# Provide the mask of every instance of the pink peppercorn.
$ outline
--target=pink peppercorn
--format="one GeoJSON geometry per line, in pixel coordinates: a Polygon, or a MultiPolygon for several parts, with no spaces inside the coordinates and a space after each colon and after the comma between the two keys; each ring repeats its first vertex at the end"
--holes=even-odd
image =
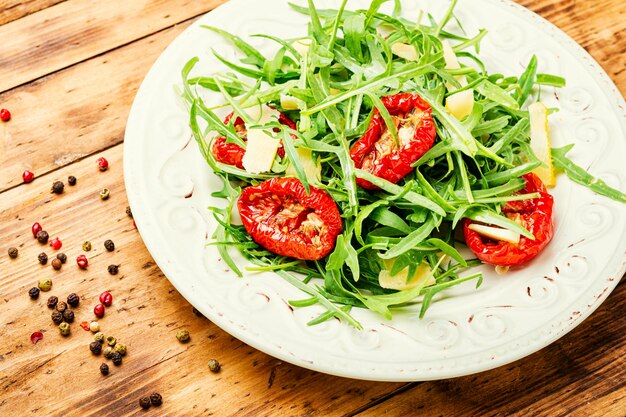
{"type": "Polygon", "coordinates": [[[98,167],[100,171],[105,171],[107,170],[109,165],[108,160],[103,157],[101,157],[97,159],[97,161],[98,167]]]}
{"type": "Polygon", "coordinates": [[[23,181],[25,183],[29,183],[33,181],[35,176],[34,173],[28,170],[25,170],[22,175],[23,181]]]}
{"type": "Polygon", "coordinates": [[[0,109],[0,119],[4,122],[6,122],[10,120],[11,118],[11,113],[6,109],[0,109]]]}
{"type": "Polygon", "coordinates": [[[36,222],[32,225],[31,229],[33,236],[36,237],[38,232],[42,231],[43,229],[41,225],[37,222],[36,222]]]}
{"type": "Polygon", "coordinates": [[[81,269],[86,269],[88,265],[88,260],[86,256],[84,255],[79,255],[76,260],[78,265],[81,269]]]}
{"type": "Polygon", "coordinates": [[[94,308],[94,314],[99,318],[103,317],[105,313],[105,306],[102,304],[97,304],[94,308]]]}
{"type": "Polygon", "coordinates": [[[51,240],[49,243],[53,250],[58,250],[62,247],[62,243],[60,239],[57,236],[56,238],[51,240]]]}

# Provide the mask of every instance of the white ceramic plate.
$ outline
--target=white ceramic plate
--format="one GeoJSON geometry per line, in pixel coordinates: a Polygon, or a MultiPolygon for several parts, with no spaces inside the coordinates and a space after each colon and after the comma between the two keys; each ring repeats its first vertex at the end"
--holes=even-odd
{"type": "MultiPolygon", "coordinates": [[[[209,73],[221,69],[209,51],[213,48],[228,58],[235,58],[234,48],[217,35],[199,27],[202,23],[220,27],[244,37],[258,32],[285,37],[305,35],[307,18],[289,9],[286,0],[232,0],[196,21],[167,48],[147,75],[135,99],[126,129],[124,164],[127,192],[139,231],[155,261],[180,293],[205,315],[229,333],[256,348],[278,358],[314,370],[354,378],[394,381],[429,380],[463,375],[490,369],[529,355],[564,335],[592,313],[614,288],[624,273],[626,262],[626,206],[592,193],[561,176],[554,191],[556,231],[550,246],[528,266],[498,277],[491,268],[484,268],[486,279],[481,289],[475,290],[472,283],[454,288],[431,307],[423,321],[417,318],[417,308],[396,313],[392,322],[362,309],[353,309],[353,315],[365,326],[361,332],[335,320],[309,328],[305,323],[321,312],[317,307],[292,310],[286,301],[305,296],[274,274],[251,274],[240,280],[230,272],[213,247],[206,246],[215,225],[205,207],[223,203],[209,196],[220,184],[201,157],[187,127],[188,116],[173,90],[184,63],[193,56],[200,56],[199,72],[209,73]]],[[[539,57],[539,71],[565,75],[569,86],[558,91],[546,90],[541,100],[562,110],[549,118],[554,147],[574,142],[575,147],[569,156],[614,187],[625,189],[626,124],[624,99],[604,72],[582,48],[544,19],[507,0],[463,0],[456,12],[469,34],[483,27],[489,30],[480,54],[491,71],[518,75],[533,53],[539,57]]],[[[448,2],[418,2],[438,17],[448,2]]],[[[409,19],[418,16],[417,1],[404,1],[404,13],[409,19]]],[[[258,37],[249,42],[267,52],[274,46],[258,37]]],[[[351,0],[350,8],[366,8],[369,0],[351,0]]],[[[317,0],[318,7],[336,7],[337,1],[317,0]]]]}

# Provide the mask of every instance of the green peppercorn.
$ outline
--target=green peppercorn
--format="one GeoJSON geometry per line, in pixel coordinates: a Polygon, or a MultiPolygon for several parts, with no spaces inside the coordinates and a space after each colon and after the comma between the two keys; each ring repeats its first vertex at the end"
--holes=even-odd
{"type": "Polygon", "coordinates": [[[67,308],[67,304],[65,302],[61,301],[56,304],[56,310],[60,312],[64,312],[67,308]]]}
{"type": "Polygon", "coordinates": [[[40,292],[39,288],[36,287],[32,287],[29,291],[28,293],[30,298],[33,299],[38,299],[40,292]]]}
{"type": "Polygon", "coordinates": [[[56,258],[60,260],[62,264],[65,264],[67,260],[67,258],[66,254],[62,253],[58,253],[56,256],[56,258]]]}
{"type": "Polygon", "coordinates": [[[150,408],[151,404],[150,398],[148,397],[143,397],[139,400],[139,404],[142,409],[146,409],[150,408]]]}
{"type": "Polygon", "coordinates": [[[107,345],[111,346],[111,347],[115,346],[116,342],[116,338],[112,336],[108,336],[107,338],[106,336],[106,341],[107,345]]]}
{"type": "Polygon", "coordinates": [[[102,363],[99,368],[102,375],[107,376],[109,373],[109,368],[107,364],[106,363],[102,363]]]}
{"type": "Polygon", "coordinates": [[[104,246],[106,250],[110,252],[115,250],[115,245],[113,241],[109,239],[104,242],[104,246]]]}
{"type": "Polygon", "coordinates": [[[10,247],[8,250],[8,254],[11,259],[13,259],[17,258],[18,254],[18,249],[14,247],[10,247]]]}
{"type": "Polygon", "coordinates": [[[113,351],[111,354],[111,359],[114,365],[118,366],[122,364],[122,355],[118,352],[113,351]]]}
{"type": "Polygon", "coordinates": [[[45,244],[47,243],[49,238],[49,234],[45,231],[43,230],[41,230],[37,232],[36,237],[39,243],[41,244],[45,244]]]}
{"type": "Polygon", "coordinates": [[[56,296],[52,296],[48,298],[47,303],[47,307],[53,309],[55,308],[58,302],[58,298],[56,296]]]}
{"type": "Polygon", "coordinates": [[[221,366],[219,362],[217,359],[210,359],[208,362],[208,366],[211,372],[212,372],[216,373],[220,371],[221,367],[221,366]]]}
{"type": "Polygon", "coordinates": [[[80,301],[80,297],[75,293],[70,293],[67,297],[67,304],[73,307],[77,307],[79,305],[80,301]]]}
{"type": "Polygon", "coordinates": [[[63,193],[64,189],[64,184],[60,181],[55,181],[52,186],[51,191],[52,193],[59,194],[63,193]]]}
{"type": "Polygon", "coordinates": [[[71,309],[67,309],[62,313],[64,321],[68,322],[66,323],[71,323],[73,322],[75,317],[74,313],[71,309]]]}
{"type": "Polygon", "coordinates": [[[96,332],[94,336],[94,341],[98,342],[102,344],[104,343],[105,337],[103,333],[101,332],[96,332]]]}
{"type": "Polygon", "coordinates": [[[102,351],[102,343],[100,343],[96,341],[92,342],[91,342],[89,346],[90,351],[95,355],[100,355],[102,351]]]}
{"type": "Polygon", "coordinates": [[[114,352],[113,348],[109,346],[106,346],[103,351],[103,354],[106,359],[111,359],[114,352]]]}
{"type": "Polygon", "coordinates": [[[62,336],[68,336],[70,333],[70,326],[68,323],[64,322],[61,322],[58,327],[62,336]]]}
{"type": "Polygon", "coordinates": [[[68,183],[70,186],[74,186],[76,184],[77,180],[75,176],[69,176],[68,179],[68,183]]]}
{"type": "Polygon", "coordinates": [[[158,406],[162,405],[162,396],[158,393],[154,392],[156,393],[151,394],[150,397],[150,401],[153,406],[158,406]]]}
{"type": "Polygon", "coordinates": [[[63,314],[60,312],[55,310],[55,311],[52,312],[51,317],[53,322],[58,325],[59,323],[60,325],[63,321],[63,314]]]}
{"type": "Polygon", "coordinates": [[[47,263],[48,259],[48,257],[46,253],[43,252],[38,255],[38,260],[40,264],[44,265],[47,263]]]}
{"type": "Polygon", "coordinates": [[[51,261],[51,264],[54,270],[60,270],[62,267],[62,262],[57,258],[56,258],[51,261]]]}
{"type": "Polygon", "coordinates": [[[116,343],[115,348],[114,346],[114,351],[119,353],[123,356],[125,356],[127,351],[127,348],[125,344],[121,343],[116,343]]]}
{"type": "Polygon", "coordinates": [[[50,290],[52,287],[52,280],[48,278],[44,279],[40,279],[38,282],[38,288],[42,291],[46,292],[50,290]]]}
{"type": "Polygon", "coordinates": [[[126,212],[127,216],[131,217],[132,219],[133,217],[133,215],[130,207],[128,205],[126,208],[126,212]]]}
{"type": "Polygon", "coordinates": [[[179,342],[184,343],[188,342],[190,338],[190,335],[187,329],[182,329],[177,332],[176,337],[177,338],[179,342]]]}
{"type": "Polygon", "coordinates": [[[90,241],[85,241],[82,245],[82,250],[86,252],[91,251],[92,247],[92,245],[90,241]]]}
{"type": "Polygon", "coordinates": [[[117,275],[119,271],[119,265],[109,265],[107,269],[110,274],[113,275],[117,275]]]}
{"type": "Polygon", "coordinates": [[[105,188],[99,193],[100,197],[102,200],[106,200],[109,198],[110,194],[110,193],[109,189],[105,188]]]}

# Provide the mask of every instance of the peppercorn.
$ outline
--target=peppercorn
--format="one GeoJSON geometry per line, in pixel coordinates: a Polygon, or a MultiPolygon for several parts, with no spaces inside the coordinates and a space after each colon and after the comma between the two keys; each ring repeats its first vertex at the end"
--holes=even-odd
{"type": "Polygon", "coordinates": [[[66,336],[68,336],[70,333],[70,327],[68,323],[64,322],[63,322],[59,324],[59,328],[61,335],[66,336]]]}
{"type": "Polygon", "coordinates": [[[113,298],[110,292],[106,291],[102,293],[101,293],[99,297],[99,301],[107,307],[112,305],[113,298]]]}
{"type": "Polygon", "coordinates": [[[53,309],[55,308],[58,302],[58,297],[54,296],[50,296],[47,301],[47,307],[53,309]]]}
{"type": "Polygon", "coordinates": [[[14,247],[10,247],[8,250],[8,254],[11,259],[13,259],[17,258],[18,254],[18,249],[14,247]]]}
{"type": "Polygon", "coordinates": [[[35,287],[32,287],[29,291],[28,293],[30,298],[35,299],[37,299],[39,296],[40,292],[39,288],[35,287]]]}
{"type": "Polygon", "coordinates": [[[101,157],[96,160],[98,167],[100,171],[106,171],[108,168],[108,164],[109,166],[107,159],[103,158],[105,157],[101,157]]]}
{"type": "Polygon", "coordinates": [[[64,301],[59,301],[56,306],[56,310],[60,312],[64,312],[67,308],[67,303],[63,302],[64,301]]]}
{"type": "Polygon", "coordinates": [[[146,409],[150,408],[151,404],[150,398],[148,397],[143,397],[139,400],[139,404],[142,409],[146,409]]]}
{"type": "Polygon", "coordinates": [[[110,194],[110,193],[109,189],[105,188],[99,193],[100,197],[102,200],[106,200],[109,198],[110,194]]]}
{"type": "Polygon", "coordinates": [[[75,176],[69,176],[68,179],[68,185],[73,186],[76,184],[77,180],[75,176]]]}
{"type": "Polygon", "coordinates": [[[114,365],[118,366],[122,364],[122,359],[123,361],[122,355],[118,352],[113,351],[111,354],[111,359],[114,365]]]}
{"type": "Polygon", "coordinates": [[[65,264],[67,260],[67,257],[65,253],[58,253],[56,256],[56,258],[60,260],[62,264],[65,264]]]}
{"type": "Polygon", "coordinates": [[[106,341],[107,345],[111,346],[111,347],[115,346],[116,342],[116,338],[112,336],[108,336],[107,338],[106,336],[106,341]]]}
{"type": "Polygon", "coordinates": [[[107,364],[106,363],[102,363],[99,369],[102,375],[107,376],[109,373],[109,368],[107,364]]]}
{"type": "Polygon", "coordinates": [[[90,351],[95,355],[100,355],[102,351],[102,344],[96,341],[92,342],[91,342],[89,346],[90,351]]]}
{"type": "Polygon", "coordinates": [[[0,109],[0,120],[2,120],[4,122],[8,122],[11,118],[11,114],[9,111],[9,110],[2,108],[4,109],[0,109]]]}
{"type": "Polygon", "coordinates": [[[38,255],[38,260],[41,265],[45,265],[47,263],[48,259],[48,257],[46,253],[43,252],[38,255]]]}
{"type": "Polygon", "coordinates": [[[114,347],[114,351],[119,353],[123,356],[125,356],[127,351],[127,348],[125,344],[121,343],[116,343],[116,345],[114,347]]]}
{"type": "Polygon", "coordinates": [[[132,211],[131,209],[128,205],[126,208],[126,212],[127,216],[131,217],[132,219],[133,217],[132,211]]]}
{"type": "Polygon", "coordinates": [[[67,297],[67,304],[71,306],[72,307],[76,307],[79,305],[80,301],[80,297],[75,293],[70,293],[67,297]]]}
{"type": "Polygon", "coordinates": [[[103,354],[106,359],[111,359],[112,355],[114,352],[113,348],[109,346],[106,346],[103,351],[103,354]]]}
{"type": "Polygon", "coordinates": [[[85,241],[82,245],[82,250],[86,252],[91,251],[92,247],[92,246],[90,241],[85,241]]]}
{"type": "Polygon", "coordinates": [[[35,176],[34,173],[28,170],[25,170],[22,175],[23,181],[25,183],[30,183],[34,180],[35,176]]]}
{"type": "Polygon", "coordinates": [[[153,406],[160,406],[162,403],[162,396],[158,393],[154,393],[150,395],[150,401],[153,406]]]}
{"type": "Polygon", "coordinates": [[[104,246],[108,252],[109,250],[110,252],[115,250],[115,245],[113,241],[111,240],[107,240],[104,242],[104,246]]]}
{"type": "Polygon", "coordinates": [[[52,186],[51,191],[52,193],[59,194],[63,193],[64,189],[64,184],[60,181],[55,181],[52,186]]]}
{"type": "Polygon", "coordinates": [[[37,238],[37,233],[42,230],[43,230],[41,225],[37,222],[36,222],[32,225],[31,229],[32,233],[35,238],[37,238]]]}
{"type": "Polygon", "coordinates": [[[111,264],[113,265],[109,265],[107,269],[109,273],[109,274],[113,275],[117,275],[119,271],[119,265],[115,265],[111,264]]]}
{"type": "Polygon", "coordinates": [[[38,288],[42,291],[46,292],[49,291],[52,287],[52,280],[48,278],[49,279],[40,279],[38,282],[38,288]]]}
{"type": "Polygon", "coordinates": [[[210,371],[216,373],[220,371],[221,367],[221,366],[218,360],[216,359],[210,359],[208,362],[208,366],[210,371]]]}
{"type": "Polygon", "coordinates": [[[62,246],[62,241],[57,237],[53,239],[49,243],[53,250],[59,250],[62,246]]]}
{"type": "Polygon", "coordinates": [[[82,269],[86,269],[88,266],[88,260],[86,256],[84,255],[79,255],[76,260],[78,266],[82,269]]]}
{"type": "Polygon", "coordinates": [[[100,318],[104,316],[105,312],[105,308],[103,304],[97,304],[94,308],[94,314],[95,316],[100,318]]]}
{"type": "Polygon", "coordinates": [[[63,314],[63,317],[66,322],[71,323],[74,321],[75,316],[74,312],[70,309],[66,309],[62,314],[63,314]]]}
{"type": "Polygon", "coordinates": [[[177,332],[176,337],[181,343],[185,343],[189,341],[190,337],[188,330],[184,329],[182,329],[177,332]]]}
{"type": "Polygon", "coordinates": [[[95,333],[99,332],[100,328],[99,323],[96,321],[92,321],[89,325],[89,330],[94,333],[95,333]]]}
{"type": "Polygon", "coordinates": [[[62,267],[62,262],[57,258],[56,258],[52,260],[51,264],[54,270],[60,270],[62,267]]]}
{"type": "Polygon", "coordinates": [[[42,244],[46,244],[48,241],[49,237],[48,233],[44,230],[41,230],[37,232],[36,237],[39,243],[42,244]]]}
{"type": "Polygon", "coordinates": [[[51,317],[53,322],[58,325],[59,324],[62,322],[63,322],[63,314],[60,312],[55,310],[55,311],[52,312],[51,317]]]}
{"type": "Polygon", "coordinates": [[[105,337],[103,333],[101,332],[96,332],[94,336],[94,341],[98,342],[103,344],[105,339],[105,337]]]}

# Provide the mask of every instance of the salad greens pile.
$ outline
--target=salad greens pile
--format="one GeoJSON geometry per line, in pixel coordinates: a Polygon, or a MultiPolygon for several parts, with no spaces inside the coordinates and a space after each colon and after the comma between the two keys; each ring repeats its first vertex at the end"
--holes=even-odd
{"type": "MultiPolygon", "coordinates": [[[[500,213],[504,202],[534,198],[536,194],[517,194],[526,184],[520,176],[542,165],[529,146],[529,115],[524,106],[535,89],[542,86],[563,87],[566,81],[559,76],[537,73],[537,60],[534,56],[519,77],[489,73],[478,55],[486,30],[467,37],[445,30],[454,17],[455,0],[439,22],[427,14],[412,22],[400,16],[400,1],[396,1],[391,16],[378,11],[386,0],[373,0],[367,10],[348,11],[344,0],[338,10],[318,10],[310,0],[307,8],[291,4],[292,9],[310,16],[307,36],[299,39],[282,39],[266,34],[253,35],[275,41],[279,50],[268,58],[243,39],[215,27],[204,27],[228,39],[244,55],[240,62],[231,62],[215,51],[214,56],[230,70],[210,75],[190,76],[198,58],[191,59],[182,70],[183,85],[180,93],[189,107],[191,129],[202,153],[212,170],[223,179],[223,188],[212,195],[225,199],[225,207],[210,207],[218,224],[214,237],[221,256],[236,274],[243,275],[228,251],[236,247],[254,266],[245,269],[255,271],[273,271],[308,295],[306,299],[289,302],[298,308],[318,304],[326,311],[308,324],[320,323],[334,316],[360,329],[360,325],[349,313],[353,306],[367,308],[390,318],[390,308],[420,302],[422,317],[438,292],[473,279],[480,286],[481,273],[462,273],[481,261],[464,259],[458,251],[454,228],[464,218],[499,226],[533,239],[529,231],[500,213]],[[311,184],[329,193],[340,208],[344,227],[332,253],[320,261],[302,261],[275,255],[254,242],[243,227],[232,222],[231,212],[243,187],[282,175],[290,168],[307,189],[311,184]],[[430,104],[437,129],[436,144],[414,164],[414,171],[396,185],[355,167],[348,148],[364,134],[376,107],[396,139],[398,132],[380,98],[401,92],[415,92],[430,104]],[[227,106],[245,121],[248,129],[266,129],[282,140],[286,157],[276,157],[270,172],[255,174],[218,162],[211,151],[211,142],[217,134],[245,148],[245,142],[237,135],[232,121],[225,125],[214,111],[227,106]],[[411,278],[420,264],[428,263],[431,273],[415,287],[401,291],[380,287],[380,272],[387,269],[392,276],[408,269],[406,276],[411,278]],[[259,126],[243,109],[264,104],[271,106],[297,122],[297,131],[274,120],[259,126]],[[459,121],[444,106],[446,98],[473,89],[474,103],[471,113],[459,121]],[[449,41],[462,66],[457,69],[446,69],[442,41],[449,41]],[[307,175],[300,151],[306,150],[321,168],[321,179],[307,175]],[[225,105],[209,108],[202,97],[207,90],[222,93],[225,105]],[[392,46],[400,42],[415,47],[416,61],[395,54],[392,46]],[[363,178],[380,188],[376,192],[357,187],[354,178],[363,178]],[[297,104],[297,109],[281,107],[286,97],[297,104]],[[467,78],[464,86],[457,80],[462,74],[467,78]]],[[[593,178],[566,158],[569,148],[553,149],[554,164],[574,180],[612,198],[626,202],[626,195],[593,178]]]]}

